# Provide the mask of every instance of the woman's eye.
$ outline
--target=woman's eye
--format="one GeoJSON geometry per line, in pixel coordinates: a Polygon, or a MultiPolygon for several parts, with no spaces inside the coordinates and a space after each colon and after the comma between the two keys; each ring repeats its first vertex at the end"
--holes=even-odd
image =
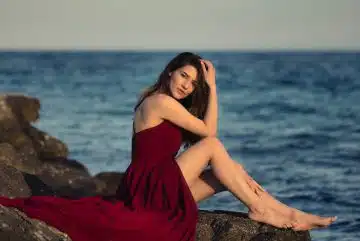
{"type": "Polygon", "coordinates": [[[182,72],[181,75],[182,77],[186,77],[186,74],[182,72]]]}

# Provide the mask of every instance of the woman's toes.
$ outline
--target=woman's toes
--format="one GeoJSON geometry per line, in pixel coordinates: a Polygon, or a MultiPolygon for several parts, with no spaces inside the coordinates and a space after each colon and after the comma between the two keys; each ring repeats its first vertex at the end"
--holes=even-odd
{"type": "Polygon", "coordinates": [[[286,223],[285,226],[286,229],[292,228],[293,226],[293,224],[291,223],[286,223]]]}

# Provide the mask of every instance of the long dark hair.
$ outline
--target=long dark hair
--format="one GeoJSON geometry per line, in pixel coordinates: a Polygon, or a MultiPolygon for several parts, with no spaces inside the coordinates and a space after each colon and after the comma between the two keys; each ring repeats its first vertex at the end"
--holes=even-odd
{"type": "MultiPolygon", "coordinates": [[[[192,114],[198,118],[203,120],[208,106],[209,87],[205,80],[205,78],[201,63],[200,62],[201,57],[200,56],[190,52],[182,52],[173,58],[166,66],[159,76],[157,81],[151,86],[145,89],[141,95],[134,109],[134,112],[144,100],[147,97],[153,94],[158,91],[167,94],[171,96],[169,85],[170,79],[170,73],[184,66],[189,65],[193,66],[197,71],[197,78],[196,80],[197,84],[194,90],[190,95],[183,99],[178,101],[192,114]]],[[[188,131],[183,129],[183,140],[185,148],[197,142],[200,138],[200,137],[188,131]]]]}

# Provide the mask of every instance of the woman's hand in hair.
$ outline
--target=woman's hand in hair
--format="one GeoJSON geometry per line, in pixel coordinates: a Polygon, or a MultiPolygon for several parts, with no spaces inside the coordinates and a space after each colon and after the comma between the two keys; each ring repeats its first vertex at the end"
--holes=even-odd
{"type": "Polygon", "coordinates": [[[216,80],[215,82],[216,76],[216,72],[214,67],[212,63],[208,60],[201,59],[200,61],[202,65],[206,81],[208,84],[210,88],[215,87],[216,87],[216,80]]]}

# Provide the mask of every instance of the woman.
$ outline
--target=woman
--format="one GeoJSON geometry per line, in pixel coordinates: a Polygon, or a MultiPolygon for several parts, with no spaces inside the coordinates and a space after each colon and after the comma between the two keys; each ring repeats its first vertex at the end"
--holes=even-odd
{"type": "Polygon", "coordinates": [[[287,228],[291,227],[296,230],[304,230],[328,225],[335,221],[335,217],[322,218],[318,216],[308,214],[286,206],[273,198],[247,174],[243,167],[231,158],[222,144],[216,137],[218,113],[215,74],[215,69],[211,62],[191,53],[186,52],[178,55],[170,62],[161,74],[159,80],[144,93],[135,109],[134,128],[135,133],[156,128],[165,122],[172,123],[183,129],[186,143],[193,145],[176,158],[176,162],[179,166],[194,199],[198,202],[220,191],[228,190],[232,193],[249,208],[249,217],[256,221],[267,223],[280,228],[287,228]],[[210,163],[211,169],[204,170],[210,163]]]}
{"type": "Polygon", "coordinates": [[[336,221],[334,217],[324,218],[299,211],[289,207],[274,199],[249,176],[241,165],[231,159],[221,142],[216,138],[217,130],[217,101],[215,75],[215,69],[211,63],[194,54],[186,52],[178,55],[171,60],[160,75],[158,81],[144,92],[135,108],[132,143],[132,160],[126,171],[115,197],[107,198],[97,196],[73,200],[57,197],[37,197],[9,199],[0,197],[0,204],[20,209],[31,217],[40,219],[66,233],[75,241],[146,240],[195,240],[196,225],[198,212],[196,203],[220,191],[228,190],[232,193],[249,208],[249,218],[281,228],[292,228],[296,230],[306,230],[317,227],[325,227],[336,221]],[[176,155],[183,143],[187,148],[183,153],[176,155]],[[210,169],[205,169],[210,164],[210,169]]]}

